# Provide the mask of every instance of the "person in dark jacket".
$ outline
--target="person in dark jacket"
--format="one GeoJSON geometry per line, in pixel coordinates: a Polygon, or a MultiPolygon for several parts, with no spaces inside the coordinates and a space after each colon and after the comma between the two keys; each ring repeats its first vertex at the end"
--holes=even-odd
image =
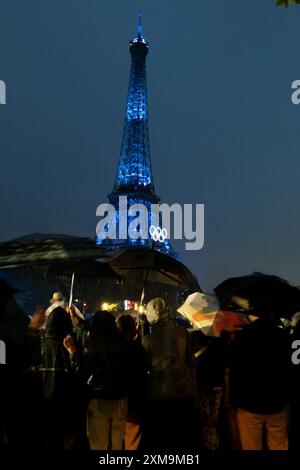
{"type": "Polygon", "coordinates": [[[21,367],[19,363],[22,363],[26,330],[30,320],[25,315],[19,314],[16,322],[14,316],[10,315],[11,310],[16,310],[16,303],[14,299],[14,290],[5,280],[0,280],[0,332],[1,350],[0,373],[0,449],[6,445],[15,445],[16,437],[15,426],[17,422],[18,414],[15,410],[14,403],[17,374],[21,367]]]}
{"type": "Polygon", "coordinates": [[[147,408],[147,414],[145,446],[150,446],[156,449],[160,448],[179,449],[193,448],[195,444],[195,410],[196,374],[193,359],[189,333],[170,319],[170,309],[165,300],[161,298],[154,298],[147,304],[147,319],[152,329],[151,333],[142,338],[142,345],[147,351],[149,366],[149,402],[147,408]]]}
{"type": "Polygon", "coordinates": [[[70,336],[63,342],[71,356],[71,360],[74,368],[88,386],[88,393],[89,399],[87,421],[87,435],[91,450],[122,450],[124,446],[124,435],[128,404],[128,389],[129,371],[128,346],[125,339],[118,331],[114,318],[109,312],[99,311],[94,314],[82,361],[70,336]]]}
{"type": "Polygon", "coordinates": [[[196,364],[197,370],[197,394],[196,405],[200,420],[201,436],[201,442],[204,448],[208,450],[217,450],[223,445],[221,431],[221,408],[224,401],[225,375],[225,370],[227,363],[227,352],[230,332],[223,330],[219,337],[211,337],[204,335],[200,330],[192,332],[192,336],[198,339],[198,345],[195,349],[196,364]]]}
{"type": "Polygon", "coordinates": [[[63,344],[64,338],[72,334],[72,322],[68,313],[62,307],[58,307],[51,312],[47,319],[45,333],[42,343],[42,362],[39,368],[42,380],[43,391],[45,400],[45,447],[52,449],[60,449],[70,445],[67,442],[73,441],[71,437],[76,435],[77,427],[77,417],[79,420],[80,410],[79,389],[74,372],[71,366],[69,356],[63,344]]]}
{"type": "Polygon", "coordinates": [[[236,336],[231,346],[229,362],[230,362],[230,375],[231,403],[237,410],[237,421],[243,450],[261,450],[266,447],[270,450],[287,450],[288,446],[287,423],[287,409],[289,401],[290,381],[290,343],[287,332],[278,326],[267,310],[259,314],[261,318],[248,325],[240,332],[236,336]],[[267,438],[264,444],[264,434],[267,438]]]}
{"type": "Polygon", "coordinates": [[[117,326],[120,332],[123,334],[127,341],[129,349],[129,379],[128,383],[129,387],[128,400],[128,416],[126,421],[124,442],[125,450],[136,450],[139,448],[142,436],[142,430],[144,411],[146,405],[147,377],[146,352],[142,345],[137,330],[137,325],[135,320],[130,314],[122,314],[117,319],[117,326]]]}
{"type": "Polygon", "coordinates": [[[41,430],[43,419],[43,397],[40,376],[37,372],[37,368],[41,361],[41,339],[38,331],[45,320],[45,311],[42,307],[37,306],[31,318],[21,309],[14,295],[19,291],[3,280],[0,280],[0,340],[5,346],[5,364],[0,364],[0,448],[4,445],[11,449],[25,449],[33,443],[39,448],[42,443],[42,435],[41,430]]]}

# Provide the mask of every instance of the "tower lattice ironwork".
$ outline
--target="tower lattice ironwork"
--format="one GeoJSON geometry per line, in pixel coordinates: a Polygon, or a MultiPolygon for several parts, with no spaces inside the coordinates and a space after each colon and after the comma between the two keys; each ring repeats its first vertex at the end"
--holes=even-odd
{"type": "MultiPolygon", "coordinates": [[[[112,193],[107,197],[116,210],[116,224],[118,229],[120,217],[119,204],[121,196],[127,196],[127,209],[134,204],[143,204],[147,209],[149,227],[155,218],[151,210],[151,204],[158,204],[160,198],[155,194],[151,163],[149,136],[147,90],[146,69],[146,61],[149,45],[142,35],[141,14],[140,12],[137,34],[130,42],[131,64],[123,136],[119,160],[116,177],[112,193]]],[[[97,238],[97,243],[108,247],[139,246],[148,246],[174,256],[169,240],[165,238],[163,242],[152,240],[147,229],[147,233],[141,233],[139,238],[128,237],[124,239],[111,240],[103,234],[97,238]]],[[[128,225],[133,220],[133,216],[128,215],[128,225]]],[[[156,221],[156,225],[160,226],[160,217],[156,221]]]]}

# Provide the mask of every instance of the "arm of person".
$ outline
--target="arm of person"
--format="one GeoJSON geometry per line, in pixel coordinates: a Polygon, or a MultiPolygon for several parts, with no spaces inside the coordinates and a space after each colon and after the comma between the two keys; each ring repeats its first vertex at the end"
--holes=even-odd
{"type": "Polygon", "coordinates": [[[74,338],[70,335],[69,335],[64,338],[63,344],[70,356],[70,362],[73,369],[78,376],[83,376],[84,374],[84,367],[83,358],[78,349],[75,342],[74,338]]]}

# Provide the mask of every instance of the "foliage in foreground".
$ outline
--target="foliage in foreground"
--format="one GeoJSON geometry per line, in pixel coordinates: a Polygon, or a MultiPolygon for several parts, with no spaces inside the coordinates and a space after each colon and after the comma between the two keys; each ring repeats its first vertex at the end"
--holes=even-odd
{"type": "Polygon", "coordinates": [[[291,4],[293,4],[291,3],[300,4],[300,0],[277,0],[276,2],[277,6],[282,6],[287,7],[291,4]]]}

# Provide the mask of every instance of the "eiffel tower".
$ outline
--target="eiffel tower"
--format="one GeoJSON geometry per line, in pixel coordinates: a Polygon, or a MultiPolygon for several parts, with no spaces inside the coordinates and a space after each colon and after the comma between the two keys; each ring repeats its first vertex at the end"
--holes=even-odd
{"type": "MultiPolygon", "coordinates": [[[[130,42],[131,65],[128,90],[123,137],[116,177],[112,193],[108,195],[109,203],[113,205],[116,211],[116,222],[118,231],[120,218],[119,203],[120,196],[127,196],[127,209],[134,204],[142,204],[147,208],[148,216],[148,226],[151,226],[151,204],[158,204],[160,199],[155,192],[151,164],[148,119],[147,87],[146,74],[146,58],[148,53],[149,45],[142,35],[141,12],[139,18],[137,34],[130,42]]],[[[172,256],[176,256],[172,249],[168,238],[161,242],[152,240],[149,233],[141,233],[140,238],[130,238],[127,231],[127,239],[111,240],[103,234],[97,238],[97,244],[106,246],[111,248],[141,246],[149,247],[163,252],[172,256]]],[[[128,215],[127,225],[133,220],[134,216],[128,215]]],[[[156,226],[160,226],[160,219],[156,221],[156,226]]]]}

